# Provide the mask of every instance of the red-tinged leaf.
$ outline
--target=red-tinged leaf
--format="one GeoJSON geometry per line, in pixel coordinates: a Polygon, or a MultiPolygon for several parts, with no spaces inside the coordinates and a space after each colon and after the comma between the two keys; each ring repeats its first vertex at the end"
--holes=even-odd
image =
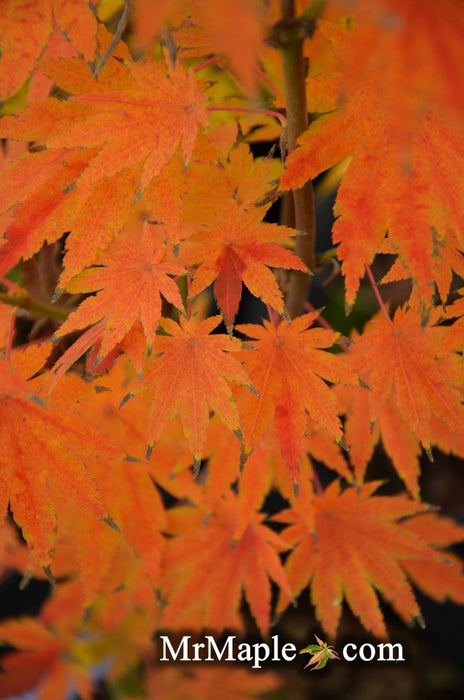
{"type": "Polygon", "coordinates": [[[75,582],[61,584],[59,589],[42,608],[38,619],[24,618],[4,621],[0,625],[0,638],[17,649],[2,658],[2,671],[0,675],[0,693],[3,697],[24,692],[34,687],[38,699],[65,697],[70,686],[76,688],[83,700],[91,700],[91,681],[87,668],[77,660],[75,635],[82,623],[82,610],[75,582]]]}
{"type": "MultiPolygon", "coordinates": [[[[222,0],[220,13],[214,0],[194,1],[190,5],[191,22],[175,33],[176,42],[182,47],[182,54],[189,56],[207,56],[211,54],[224,54],[230,63],[230,67],[241,81],[246,91],[254,92],[257,86],[257,78],[258,56],[264,40],[264,29],[260,13],[263,9],[251,0],[222,0]]],[[[138,0],[148,5],[150,0],[138,0]]]]}
{"type": "MultiPolygon", "coordinates": [[[[454,553],[442,550],[444,554],[440,562],[425,562],[412,559],[404,561],[404,567],[409,577],[419,589],[428,596],[439,602],[451,600],[460,605],[464,604],[464,579],[463,562],[454,553]]],[[[426,513],[405,522],[406,528],[432,546],[440,548],[448,547],[460,542],[464,539],[464,528],[448,518],[441,517],[435,513],[426,513]]]]}
{"type": "Polygon", "coordinates": [[[265,321],[264,327],[250,324],[239,326],[238,330],[257,340],[252,342],[256,349],[243,351],[244,365],[259,396],[250,396],[244,408],[242,420],[245,452],[249,453],[270,424],[274,422],[281,447],[293,479],[298,482],[298,466],[302,456],[307,450],[305,436],[307,429],[306,411],[310,415],[316,426],[326,431],[338,441],[342,438],[341,424],[337,414],[339,410],[335,395],[322,378],[352,384],[357,382],[357,376],[339,357],[321,350],[332,345],[337,339],[337,333],[319,328],[308,329],[318,314],[306,314],[290,323],[283,321],[276,327],[265,321]]]}
{"type": "MultiPolygon", "coordinates": [[[[313,505],[315,513],[314,530],[306,525],[304,513],[294,508],[280,513],[277,520],[292,524],[281,535],[294,548],[288,558],[285,566],[294,595],[298,595],[306,584],[310,584],[312,600],[316,609],[316,614],[324,629],[332,639],[336,635],[344,597],[365,628],[378,637],[385,638],[387,633],[375,590],[379,590],[400,616],[407,621],[420,616],[419,608],[405,574],[405,560],[421,560],[424,566],[442,561],[442,556],[414,533],[404,527],[400,519],[421,513],[428,506],[400,497],[386,497],[372,496],[373,485],[369,484],[358,490],[350,488],[342,493],[336,481],[321,496],[315,495],[313,505]]],[[[286,608],[285,597],[281,596],[277,609],[286,608]]]]}
{"type": "Polygon", "coordinates": [[[17,91],[32,71],[36,60],[44,47],[51,29],[51,0],[3,0],[1,9],[0,20],[0,100],[4,100],[17,91]]]}
{"type": "Polygon", "coordinates": [[[61,30],[78,51],[88,61],[92,61],[94,57],[96,48],[96,43],[97,23],[96,18],[89,5],[88,0],[53,0],[53,14],[56,21],[61,30]]]}
{"type": "MultiPolygon", "coordinates": [[[[195,142],[199,124],[206,125],[207,117],[203,96],[192,72],[187,72],[179,65],[167,75],[163,63],[137,63],[127,61],[128,75],[126,88],[119,85],[112,89],[95,83],[94,91],[77,95],[62,105],[64,114],[74,119],[74,125],[64,130],[53,129],[45,136],[49,147],[59,147],[72,143],[87,147],[99,147],[99,154],[90,160],[88,168],[80,182],[89,184],[115,174],[123,169],[143,163],[141,184],[144,189],[171,158],[180,145],[185,163],[190,160],[195,142]]],[[[22,112],[23,123],[34,119],[34,106],[22,112]]]]}
{"type": "Polygon", "coordinates": [[[370,0],[353,3],[342,0],[337,0],[332,6],[337,6],[343,15],[348,11],[352,18],[351,31],[343,48],[343,93],[352,92],[364,77],[367,71],[378,70],[382,77],[379,94],[382,103],[389,112],[393,128],[404,133],[415,123],[417,117],[432,104],[438,105],[442,113],[448,113],[452,118],[463,117],[463,103],[459,88],[464,78],[464,53],[461,38],[464,28],[464,22],[460,0],[445,0],[438,5],[432,0],[425,0],[419,4],[412,0],[370,0]],[[446,48],[442,42],[446,35],[446,48]],[[424,50],[428,60],[424,61],[424,50]]]}
{"type": "MultiPolygon", "coordinates": [[[[461,252],[461,245],[458,241],[457,233],[452,229],[448,227],[446,235],[446,241],[433,239],[435,254],[431,261],[434,272],[435,285],[441,300],[443,304],[446,304],[449,295],[454,273],[460,277],[464,277],[464,257],[461,252]]],[[[407,258],[397,258],[395,262],[386,275],[382,278],[381,283],[383,284],[400,280],[406,279],[414,275],[414,262],[411,269],[407,258]]],[[[382,247],[381,252],[394,254],[397,252],[395,248],[387,238],[382,247]]]]}
{"type": "MultiPolygon", "coordinates": [[[[5,232],[6,241],[0,250],[0,274],[5,272],[16,265],[21,258],[29,258],[40,249],[45,241],[49,243],[56,241],[66,230],[68,201],[65,192],[87,165],[80,148],[67,151],[62,150],[48,158],[40,158],[39,162],[43,167],[43,174],[39,174],[38,187],[27,196],[16,210],[14,219],[5,232]]],[[[26,169],[31,175],[34,171],[35,154],[29,154],[26,169]]],[[[25,184],[26,189],[30,188],[30,184],[25,184]]]]}
{"type": "Polygon", "coordinates": [[[462,188],[451,162],[464,162],[464,138],[460,124],[447,123],[437,111],[431,110],[422,116],[406,146],[392,129],[389,114],[378,103],[378,75],[363,82],[358,93],[351,96],[343,107],[316,120],[299,140],[300,146],[287,158],[287,168],[281,179],[282,187],[295,188],[354,153],[353,160],[346,171],[338,192],[335,211],[338,217],[333,230],[333,241],[339,243],[338,252],[346,280],[347,302],[353,304],[366,265],[371,263],[387,232],[392,249],[417,283],[421,297],[430,304],[434,289],[436,261],[441,260],[440,243],[444,241],[450,227],[454,233],[458,244],[462,247],[460,224],[464,211],[462,188]]]}
{"type": "Polygon", "coordinates": [[[256,203],[266,198],[282,168],[279,160],[269,158],[254,159],[248,144],[240,143],[234,147],[235,129],[227,143],[227,158],[222,155],[219,163],[208,161],[193,161],[189,169],[188,186],[185,202],[184,222],[202,225],[224,215],[224,210],[233,199],[239,208],[245,210],[255,209],[256,203]],[[214,197],[210,196],[214,188],[214,197]]]}
{"type": "Polygon", "coordinates": [[[236,315],[241,297],[242,281],[254,295],[259,297],[266,303],[284,314],[283,296],[274,276],[266,266],[270,266],[307,271],[306,266],[292,252],[277,244],[278,240],[296,234],[294,230],[272,224],[260,223],[264,212],[257,209],[245,212],[232,201],[215,222],[203,232],[194,235],[189,239],[199,245],[181,259],[186,265],[199,264],[190,291],[192,296],[198,294],[215,280],[214,293],[226,325],[230,328],[236,315]]]}
{"type": "Polygon", "coordinates": [[[444,329],[430,326],[423,330],[420,319],[413,310],[405,311],[398,309],[392,322],[380,314],[368,326],[361,337],[355,341],[354,350],[357,356],[357,367],[362,362],[364,369],[364,376],[370,388],[369,399],[371,421],[377,420],[379,412],[390,397],[401,413],[410,430],[427,450],[430,446],[431,440],[430,422],[433,415],[445,422],[453,431],[462,432],[464,427],[464,412],[458,387],[462,386],[462,358],[456,353],[448,352],[440,356],[440,342],[444,329]]]}
{"type": "Polygon", "coordinates": [[[0,624],[0,638],[3,643],[8,643],[20,650],[15,653],[11,653],[2,659],[2,671],[0,675],[0,693],[3,697],[16,696],[34,688],[55,663],[58,655],[62,647],[52,633],[41,624],[31,619],[26,618],[18,620],[5,621],[0,624]]]}
{"type": "Polygon", "coordinates": [[[75,293],[99,292],[94,296],[89,297],[82,302],[79,307],[61,326],[57,332],[57,336],[61,337],[72,331],[85,328],[94,324],[104,321],[98,360],[104,358],[127,334],[137,320],[141,322],[147,343],[152,345],[161,315],[161,294],[179,309],[183,304],[177,285],[168,275],[182,275],[185,269],[176,262],[167,259],[166,249],[157,247],[149,225],[145,223],[140,231],[135,230],[133,234],[119,238],[109,250],[101,257],[102,266],[90,268],[79,275],[67,286],[68,291],[75,293]]]}
{"type": "Polygon", "coordinates": [[[197,463],[201,460],[209,421],[209,410],[212,409],[231,431],[239,432],[239,419],[237,409],[230,395],[229,380],[245,385],[249,384],[248,377],[238,361],[228,353],[240,350],[240,341],[221,334],[210,335],[222,319],[216,316],[199,322],[194,318],[187,320],[181,316],[180,325],[169,319],[162,319],[161,326],[168,336],[157,335],[153,344],[153,359],[149,360],[144,375],[144,387],[154,387],[149,423],[148,442],[150,446],[157,442],[167,426],[176,415],[180,415],[185,435],[194,458],[197,463]]]}
{"type": "Polygon", "coordinates": [[[98,252],[104,249],[111,243],[115,232],[121,230],[129,217],[134,201],[139,183],[140,168],[125,169],[114,176],[101,181],[91,188],[76,188],[68,199],[68,214],[66,226],[71,231],[66,242],[66,252],[63,263],[64,268],[60,278],[60,286],[63,290],[71,279],[86,267],[96,262],[98,252]]]}
{"type": "Polygon", "coordinates": [[[153,43],[161,34],[165,24],[170,14],[178,3],[178,0],[134,0],[133,5],[133,30],[138,41],[145,47],[153,43]]]}
{"type": "Polygon", "coordinates": [[[65,499],[90,516],[110,522],[110,518],[93,479],[84,466],[85,460],[94,455],[114,456],[115,452],[107,442],[103,440],[69,408],[65,409],[44,408],[34,394],[31,387],[18,375],[12,372],[8,363],[2,360],[2,390],[0,399],[2,418],[0,429],[3,451],[0,459],[2,466],[2,507],[5,515],[8,498],[15,518],[21,528],[29,546],[34,549],[43,566],[50,564],[55,534],[55,501],[60,498],[65,499]],[[93,438],[84,444],[81,437],[85,434],[93,438]]]}
{"type": "Polygon", "coordinates": [[[290,593],[277,552],[284,549],[282,540],[263,523],[263,516],[256,513],[251,516],[248,525],[240,539],[234,543],[233,537],[237,515],[237,501],[231,493],[219,505],[206,526],[202,527],[203,514],[199,509],[185,508],[179,511],[175,521],[168,522],[168,531],[175,536],[168,542],[166,566],[169,573],[168,600],[163,624],[180,628],[194,618],[199,625],[219,630],[230,627],[237,628],[237,614],[243,590],[262,635],[268,634],[270,624],[271,600],[270,577],[289,595],[290,593]],[[221,560],[221,567],[214,563],[221,560]]]}

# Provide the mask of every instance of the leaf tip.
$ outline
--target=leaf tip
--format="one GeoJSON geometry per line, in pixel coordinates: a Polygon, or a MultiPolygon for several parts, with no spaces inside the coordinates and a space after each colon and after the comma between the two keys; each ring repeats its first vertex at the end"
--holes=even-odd
{"type": "Polygon", "coordinates": [[[116,532],[120,534],[120,529],[112,518],[112,517],[108,515],[101,518],[102,522],[103,522],[116,532]]]}
{"type": "Polygon", "coordinates": [[[54,590],[58,590],[58,586],[56,581],[51,571],[50,565],[45,565],[47,566],[43,566],[43,571],[45,575],[45,576],[53,589],[54,590]]]}
{"type": "Polygon", "coordinates": [[[432,452],[430,446],[424,446],[424,449],[430,462],[433,463],[434,461],[433,453],[432,452]]]}
{"type": "Polygon", "coordinates": [[[247,461],[249,454],[247,454],[243,448],[243,444],[242,444],[240,456],[239,469],[241,474],[243,473],[244,467],[247,461]]]}
{"type": "Polygon", "coordinates": [[[235,430],[233,430],[234,435],[236,436],[240,443],[242,443],[243,439],[243,435],[241,429],[239,428],[235,430]]]}
{"type": "Polygon", "coordinates": [[[247,384],[246,386],[253,394],[259,398],[260,396],[260,395],[256,388],[251,384],[247,384]]]}
{"type": "Polygon", "coordinates": [[[120,409],[122,408],[125,403],[135,395],[130,392],[128,392],[123,398],[120,403],[119,408],[120,409]]]}
{"type": "Polygon", "coordinates": [[[64,292],[65,291],[58,286],[57,286],[51,298],[51,300],[52,304],[56,303],[60,297],[61,297],[64,292]]]}
{"type": "Polygon", "coordinates": [[[201,463],[202,460],[197,458],[194,454],[193,459],[193,475],[194,479],[196,479],[200,471],[201,463]]]}
{"type": "Polygon", "coordinates": [[[372,391],[371,387],[365,382],[360,378],[358,378],[358,385],[363,388],[369,391],[372,391]]]}
{"type": "Polygon", "coordinates": [[[350,449],[345,440],[344,436],[342,435],[339,440],[338,443],[342,449],[346,451],[347,452],[349,452],[350,449]]]}
{"type": "Polygon", "coordinates": [[[33,578],[33,573],[30,569],[24,573],[19,585],[19,589],[22,591],[25,590],[25,589],[33,578]]]}

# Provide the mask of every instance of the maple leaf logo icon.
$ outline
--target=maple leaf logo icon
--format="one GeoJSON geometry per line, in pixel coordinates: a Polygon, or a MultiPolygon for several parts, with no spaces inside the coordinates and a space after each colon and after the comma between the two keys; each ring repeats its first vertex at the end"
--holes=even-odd
{"type": "Polygon", "coordinates": [[[300,651],[300,653],[309,653],[312,657],[305,667],[313,666],[312,671],[324,668],[329,659],[340,659],[333,647],[324,642],[315,635],[318,644],[313,644],[309,645],[300,651]]]}

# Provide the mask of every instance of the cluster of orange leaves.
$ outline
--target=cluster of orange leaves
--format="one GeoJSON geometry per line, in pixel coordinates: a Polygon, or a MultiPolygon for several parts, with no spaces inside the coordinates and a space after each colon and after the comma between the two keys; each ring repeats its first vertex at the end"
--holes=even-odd
{"type": "MultiPolygon", "coordinates": [[[[102,21],[123,10],[122,2],[102,2],[98,21],[85,0],[7,0],[0,16],[0,98],[6,100],[22,88],[22,103],[0,121],[3,163],[0,173],[0,273],[8,295],[28,301],[20,279],[21,263],[66,235],[59,278],[45,301],[63,310],[59,295],[73,295],[74,310],[54,331],[55,341],[73,334],[67,350],[51,361],[51,343],[13,347],[14,306],[1,304],[0,477],[3,514],[10,510],[27,546],[20,540],[12,519],[5,519],[0,538],[1,569],[60,583],[38,617],[1,623],[0,638],[19,650],[2,660],[1,697],[39,684],[41,697],[63,697],[70,682],[84,698],[91,698],[90,666],[112,658],[110,678],[117,679],[143,657],[147,665],[146,689],[150,698],[197,697],[214,697],[218,681],[240,699],[273,688],[278,680],[269,673],[255,680],[244,671],[201,670],[150,669],[149,641],[156,630],[243,630],[242,594],[263,637],[270,633],[273,582],[280,590],[276,610],[281,613],[308,586],[317,617],[328,636],[336,636],[344,600],[374,636],[388,635],[376,595],[378,590],[403,620],[421,619],[411,583],[437,600],[464,602],[464,581],[459,560],[444,549],[463,539],[464,530],[419,500],[420,447],[430,454],[433,445],[464,458],[462,297],[452,275],[463,275],[462,249],[464,136],[462,14],[459,1],[331,0],[304,48],[309,61],[306,100],[315,118],[285,162],[253,158],[248,141],[279,138],[286,97],[278,50],[265,42],[279,16],[280,3],[245,0],[135,0],[129,18],[130,49],[120,40],[104,65],[96,70],[113,36],[102,21]],[[340,334],[317,325],[317,311],[290,320],[274,269],[307,270],[292,250],[295,229],[262,221],[276,192],[294,188],[347,159],[338,193],[334,231],[349,305],[354,303],[362,276],[378,252],[397,255],[385,281],[413,279],[410,301],[391,318],[380,311],[341,353],[330,352],[340,334]],[[365,481],[366,470],[379,438],[408,491],[394,496],[375,495],[380,482],[365,481]],[[268,306],[270,320],[234,326],[243,286],[268,306]],[[289,506],[271,519],[261,509],[270,491],[278,490],[289,506]],[[336,476],[328,489],[321,489],[311,461],[323,462],[336,476]],[[208,316],[204,292],[212,285],[220,315],[208,316]],[[68,369],[88,351],[87,379],[68,369]],[[228,333],[217,332],[222,320],[228,333]]],[[[311,16],[311,2],[296,2],[296,13],[311,16]]]]}

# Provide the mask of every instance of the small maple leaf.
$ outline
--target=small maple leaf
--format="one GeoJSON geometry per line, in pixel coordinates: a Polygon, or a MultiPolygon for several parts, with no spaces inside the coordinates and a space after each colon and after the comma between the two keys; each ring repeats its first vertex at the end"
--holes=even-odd
{"type": "Polygon", "coordinates": [[[309,653],[312,657],[304,668],[308,668],[309,666],[313,665],[312,671],[322,669],[327,663],[328,659],[340,659],[340,658],[332,646],[324,642],[316,635],[315,636],[318,644],[309,645],[300,651],[300,654],[305,653],[309,653]]]}
{"type": "Polygon", "coordinates": [[[214,294],[228,330],[230,331],[241,300],[243,282],[253,295],[260,298],[281,314],[285,313],[282,293],[273,274],[268,268],[273,267],[299,270],[307,273],[307,268],[295,254],[278,244],[278,240],[296,234],[295,230],[273,224],[260,222],[265,211],[256,209],[244,212],[235,202],[231,202],[207,229],[193,235],[190,240],[199,245],[181,259],[186,266],[199,264],[190,291],[192,297],[198,294],[214,282],[214,294]]]}
{"type": "MultiPolygon", "coordinates": [[[[376,593],[376,588],[405,621],[415,620],[424,624],[412,589],[405,575],[404,560],[419,560],[424,567],[442,562],[442,554],[413,532],[406,529],[401,523],[401,519],[414,517],[427,510],[428,506],[401,496],[391,497],[373,496],[380,483],[370,482],[357,489],[349,488],[341,493],[340,482],[331,483],[322,496],[313,495],[314,520],[308,517],[308,509],[301,513],[299,504],[275,516],[275,521],[290,523],[280,536],[293,548],[286,561],[285,567],[294,598],[310,583],[312,600],[315,605],[317,617],[326,633],[332,637],[336,636],[344,598],[363,626],[379,638],[386,638],[387,631],[376,593]]],[[[288,603],[282,593],[276,612],[281,611],[288,603]]]]}
{"type": "Polygon", "coordinates": [[[100,265],[89,268],[76,277],[66,288],[81,293],[98,292],[85,299],[57,331],[57,338],[72,331],[91,326],[57,363],[55,368],[57,379],[89,347],[100,343],[96,360],[98,364],[125,339],[136,321],[140,321],[146,341],[151,346],[161,317],[161,294],[178,309],[183,305],[177,285],[168,275],[183,274],[185,268],[169,258],[164,245],[158,248],[148,223],[144,223],[140,231],[136,230],[126,237],[121,237],[105,254],[100,265]]]}
{"type": "Polygon", "coordinates": [[[324,351],[337,340],[337,334],[326,329],[310,328],[318,314],[304,314],[290,323],[284,320],[276,327],[264,320],[264,326],[253,324],[239,325],[237,329],[254,340],[252,344],[257,350],[243,350],[244,366],[253,384],[257,388],[258,395],[246,398],[242,412],[242,426],[244,437],[244,448],[246,455],[250,453],[271,423],[275,425],[277,437],[293,479],[298,482],[298,469],[302,457],[307,451],[305,436],[307,432],[307,413],[312,418],[317,428],[325,431],[340,443],[343,437],[337,401],[334,394],[324,380],[356,385],[357,376],[339,357],[324,351]]]}
{"type": "MultiPolygon", "coordinates": [[[[178,413],[181,417],[184,433],[193,455],[196,474],[200,464],[209,422],[209,409],[213,410],[226,426],[241,440],[238,410],[230,397],[229,380],[251,388],[247,375],[240,363],[229,354],[240,349],[240,340],[221,334],[211,334],[221,321],[220,315],[201,321],[196,317],[188,319],[181,317],[179,324],[168,318],[161,318],[160,325],[165,334],[155,336],[152,357],[145,366],[143,390],[148,387],[154,388],[149,424],[147,456],[151,455],[155,443],[159,440],[167,426],[178,413]]],[[[128,393],[121,405],[132,395],[128,393]]]]}

